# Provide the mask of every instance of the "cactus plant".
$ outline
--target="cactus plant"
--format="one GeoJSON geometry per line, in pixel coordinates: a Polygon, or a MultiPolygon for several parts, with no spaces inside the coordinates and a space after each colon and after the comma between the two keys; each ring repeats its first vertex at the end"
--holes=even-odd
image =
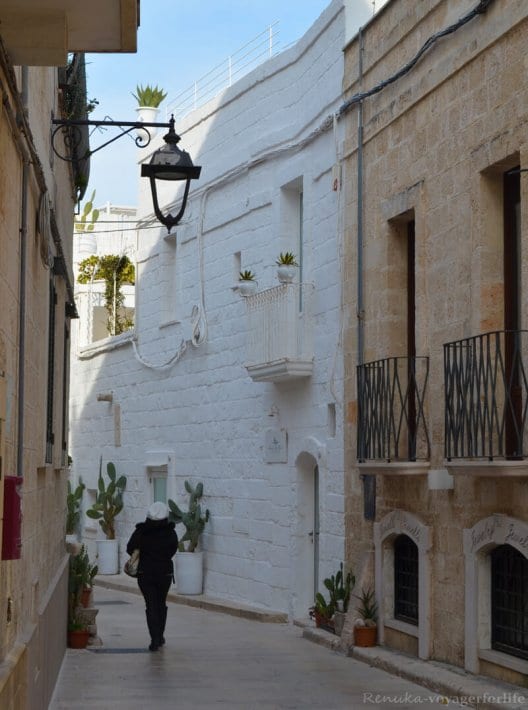
{"type": "Polygon", "coordinates": [[[340,563],[340,568],[336,574],[324,580],[324,584],[330,594],[330,601],[336,611],[347,612],[352,588],[355,583],[355,578],[350,571],[345,577],[343,569],[343,563],[340,563]]]}
{"type": "Polygon", "coordinates": [[[100,460],[98,484],[98,490],[96,501],[90,509],[86,513],[88,517],[98,520],[100,525],[108,540],[115,540],[115,518],[123,510],[123,493],[126,487],[127,478],[123,475],[117,478],[115,466],[111,461],[107,465],[107,472],[109,480],[107,487],[102,475],[102,456],[100,460]]]}
{"type": "Polygon", "coordinates": [[[203,516],[201,507],[198,501],[203,495],[203,484],[199,483],[193,488],[189,481],[185,481],[184,485],[186,490],[189,495],[189,503],[187,512],[182,511],[171,498],[168,502],[169,512],[169,519],[177,524],[182,523],[185,527],[185,533],[180,539],[178,548],[180,552],[194,552],[198,544],[201,535],[209,518],[209,511],[207,508],[203,516]],[[185,546],[186,541],[189,544],[185,546]]]}
{"type": "Polygon", "coordinates": [[[74,490],[70,481],[68,481],[67,498],[66,535],[74,535],[77,531],[78,525],[80,520],[82,499],[82,498],[85,487],[81,480],[74,490]]]}
{"type": "Polygon", "coordinates": [[[99,218],[100,214],[99,210],[93,207],[96,191],[94,190],[89,200],[85,204],[80,218],[75,217],[75,230],[78,232],[94,232],[95,224],[99,218]]]}

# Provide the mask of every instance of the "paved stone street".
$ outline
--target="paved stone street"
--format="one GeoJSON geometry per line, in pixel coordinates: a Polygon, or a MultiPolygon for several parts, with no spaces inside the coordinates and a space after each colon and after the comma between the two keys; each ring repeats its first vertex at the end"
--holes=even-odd
{"type": "MultiPolygon", "coordinates": [[[[436,693],[302,638],[302,628],[285,624],[267,623],[174,603],[170,603],[165,647],[158,653],[149,653],[142,598],[130,592],[95,587],[95,606],[100,609],[97,620],[98,632],[104,646],[93,650],[68,650],[50,710],[98,709],[157,710],[162,708],[248,710],[294,709],[345,710],[387,708],[438,708],[442,706],[440,698],[436,693]]],[[[461,707],[451,701],[449,707],[461,707]]]]}

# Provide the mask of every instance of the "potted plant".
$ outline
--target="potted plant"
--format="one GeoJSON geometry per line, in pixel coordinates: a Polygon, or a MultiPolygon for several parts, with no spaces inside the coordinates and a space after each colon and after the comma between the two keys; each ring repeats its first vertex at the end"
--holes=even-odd
{"type": "Polygon", "coordinates": [[[108,482],[106,485],[102,475],[102,456],[100,462],[96,501],[86,513],[89,518],[97,520],[106,537],[106,540],[97,540],[97,555],[99,563],[99,573],[104,574],[117,574],[119,569],[118,558],[118,543],[115,532],[115,520],[117,516],[123,509],[123,493],[126,487],[127,478],[122,474],[118,479],[115,466],[112,462],[108,462],[107,467],[108,482]]]}
{"type": "Polygon", "coordinates": [[[73,559],[80,582],[81,589],[80,592],[80,606],[84,608],[89,607],[93,586],[93,581],[98,572],[98,566],[95,564],[91,564],[86,548],[83,544],[80,551],[73,559]]]}
{"type": "Polygon", "coordinates": [[[185,528],[185,532],[179,541],[178,553],[175,558],[177,584],[178,592],[182,594],[201,594],[203,587],[203,552],[197,550],[201,535],[209,518],[209,512],[208,508],[203,513],[199,501],[203,495],[203,484],[199,483],[194,487],[186,480],[184,484],[189,497],[188,510],[183,512],[171,498],[168,502],[169,511],[169,519],[177,524],[182,523],[185,528]]]}
{"type": "Polygon", "coordinates": [[[336,574],[324,580],[324,586],[328,589],[330,596],[330,601],[334,609],[334,627],[336,635],[341,635],[342,630],[349,604],[351,591],[355,583],[355,578],[350,571],[345,576],[343,568],[343,563],[340,563],[340,568],[336,574]]]}
{"type": "Polygon", "coordinates": [[[276,261],[277,267],[278,265],[277,274],[278,278],[281,283],[291,283],[295,276],[298,265],[299,266],[295,256],[292,252],[286,251],[288,252],[281,252],[276,261]]]}
{"type": "Polygon", "coordinates": [[[334,633],[334,627],[333,618],[335,610],[333,603],[331,601],[327,601],[321,593],[317,592],[315,596],[315,603],[309,610],[309,615],[315,622],[316,628],[322,628],[333,633],[334,633]]]}
{"type": "Polygon", "coordinates": [[[136,87],[136,93],[131,92],[138,104],[138,107],[157,108],[166,97],[167,93],[165,92],[156,85],[155,87],[147,84],[145,87],[138,85],[136,87]]]}
{"type": "Polygon", "coordinates": [[[80,480],[74,490],[71,483],[68,479],[67,488],[67,495],[66,502],[67,506],[66,525],[66,543],[75,545],[78,541],[78,531],[82,508],[82,499],[85,486],[80,480]]]}
{"type": "Polygon", "coordinates": [[[254,294],[258,286],[258,284],[255,278],[255,274],[250,270],[244,270],[239,273],[239,290],[240,294],[244,296],[248,296],[254,294]]]}
{"type": "MultiPolygon", "coordinates": [[[[156,122],[159,111],[159,106],[167,95],[162,89],[147,84],[145,87],[138,85],[136,87],[136,93],[131,92],[139,105],[136,110],[139,122],[156,122]]],[[[156,134],[156,129],[152,127],[137,131],[137,136],[144,140],[145,136],[144,131],[148,130],[148,134],[152,137],[156,134]]]]}
{"type": "Polygon", "coordinates": [[[356,619],[354,626],[354,642],[356,646],[363,647],[371,647],[376,645],[377,625],[377,605],[374,591],[369,587],[362,589],[361,595],[355,595],[360,602],[360,606],[356,609],[361,618],[356,619]]]}
{"type": "Polygon", "coordinates": [[[71,648],[85,648],[88,642],[89,634],[88,624],[79,611],[81,595],[83,584],[83,571],[84,561],[79,554],[70,556],[69,563],[68,590],[68,646],[71,648]]]}

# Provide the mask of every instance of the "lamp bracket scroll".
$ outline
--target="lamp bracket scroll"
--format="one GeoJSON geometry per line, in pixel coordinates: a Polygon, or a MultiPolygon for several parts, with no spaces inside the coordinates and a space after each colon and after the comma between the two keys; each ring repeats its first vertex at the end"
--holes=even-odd
{"type": "Polygon", "coordinates": [[[134,140],[138,148],[146,148],[150,144],[152,136],[148,130],[150,128],[170,128],[170,124],[161,122],[132,122],[105,120],[78,120],[52,119],[52,124],[57,127],[52,131],[51,146],[56,156],[62,160],[73,163],[75,159],[71,156],[76,154],[76,150],[81,144],[83,135],[81,129],[85,126],[99,128],[103,130],[107,128],[120,128],[119,133],[93,149],[88,149],[81,159],[89,157],[103,148],[135,130],[139,131],[134,140]],[[56,145],[56,138],[60,131],[63,131],[64,143],[68,154],[64,155],[56,145]]]}

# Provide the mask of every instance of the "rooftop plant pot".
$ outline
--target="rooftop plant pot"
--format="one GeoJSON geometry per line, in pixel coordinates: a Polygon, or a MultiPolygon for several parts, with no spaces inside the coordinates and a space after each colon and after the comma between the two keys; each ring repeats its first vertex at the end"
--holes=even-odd
{"type": "MultiPolygon", "coordinates": [[[[144,106],[140,106],[136,108],[137,118],[138,122],[154,123],[158,121],[159,108],[144,106]]],[[[136,136],[143,141],[147,139],[146,130],[152,139],[157,134],[157,127],[150,127],[145,129],[136,129],[136,136]]]]}

